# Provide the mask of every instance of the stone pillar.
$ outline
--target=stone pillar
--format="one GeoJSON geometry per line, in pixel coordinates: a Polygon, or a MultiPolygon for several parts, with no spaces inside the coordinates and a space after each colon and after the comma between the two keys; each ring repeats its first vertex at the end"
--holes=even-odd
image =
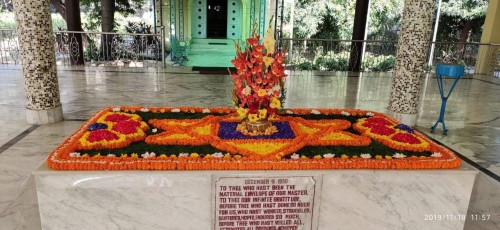
{"type": "Polygon", "coordinates": [[[27,122],[31,124],[43,124],[54,123],[62,120],[63,116],[60,98],[56,66],[54,46],[54,36],[52,31],[51,16],[49,10],[50,0],[14,0],[13,3],[17,28],[17,31],[21,53],[25,83],[27,118],[27,122]]]}
{"type": "Polygon", "coordinates": [[[424,68],[432,30],[432,25],[434,14],[434,0],[405,0],[401,29],[399,35],[395,69],[393,73],[393,79],[392,88],[388,110],[389,115],[406,124],[412,126],[416,124],[418,109],[419,97],[421,86],[421,79],[424,72],[424,68]]]}
{"type": "MultiPolygon", "coordinates": [[[[481,39],[481,43],[493,43],[500,44],[500,30],[498,27],[500,24],[500,0],[489,0],[487,13],[485,21],[483,26],[483,30],[481,39]]],[[[475,70],[475,74],[493,75],[495,67],[500,50],[500,46],[481,46],[478,55],[475,70]]]]}

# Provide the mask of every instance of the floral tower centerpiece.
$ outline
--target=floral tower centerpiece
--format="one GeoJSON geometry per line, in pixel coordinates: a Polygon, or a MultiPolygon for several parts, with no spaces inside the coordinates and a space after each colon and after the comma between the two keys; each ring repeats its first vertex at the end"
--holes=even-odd
{"type": "Polygon", "coordinates": [[[286,76],[284,65],[285,58],[283,53],[277,50],[275,46],[276,42],[273,36],[273,29],[269,27],[264,38],[261,40],[259,35],[256,34],[256,26],[254,26],[252,37],[247,39],[244,49],[237,43],[236,46],[236,57],[232,60],[232,64],[236,67],[236,71],[231,73],[235,88],[233,90],[233,101],[236,106],[238,115],[243,121],[238,128],[239,131],[249,135],[269,135],[277,131],[269,120],[273,117],[282,106],[284,98],[284,85],[286,76]]]}

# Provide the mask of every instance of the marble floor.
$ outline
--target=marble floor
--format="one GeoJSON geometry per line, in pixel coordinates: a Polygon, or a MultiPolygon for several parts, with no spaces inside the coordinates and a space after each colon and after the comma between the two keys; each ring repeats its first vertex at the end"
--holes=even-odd
{"type": "MultiPolygon", "coordinates": [[[[201,75],[186,67],[170,67],[165,69],[145,68],[83,67],[76,68],[58,67],[59,83],[65,121],[52,125],[33,126],[26,123],[24,106],[25,102],[22,69],[18,66],[0,66],[0,170],[0,229],[40,229],[40,220],[37,214],[36,190],[31,172],[41,164],[49,152],[54,148],[67,136],[73,132],[92,114],[103,107],[117,105],[168,106],[231,106],[231,93],[232,83],[230,77],[225,75],[201,75]]],[[[500,229],[500,121],[500,79],[492,77],[469,76],[460,80],[448,103],[445,120],[449,130],[447,136],[441,135],[441,126],[434,135],[429,132],[439,114],[441,102],[436,79],[432,76],[423,77],[421,100],[417,128],[468,158],[471,165],[464,161],[464,167],[481,168],[481,175],[476,179],[469,209],[469,214],[491,214],[489,221],[466,221],[466,229],[500,229]]],[[[303,107],[316,108],[358,108],[386,113],[392,81],[391,74],[363,73],[358,76],[350,76],[346,73],[291,71],[287,83],[287,96],[285,106],[289,108],[303,107]]],[[[447,87],[452,82],[446,82],[447,87]]]]}

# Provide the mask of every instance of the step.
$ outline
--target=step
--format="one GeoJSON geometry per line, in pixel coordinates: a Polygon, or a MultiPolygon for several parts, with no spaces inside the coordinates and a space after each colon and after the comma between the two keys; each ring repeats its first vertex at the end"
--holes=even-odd
{"type": "Polygon", "coordinates": [[[196,44],[194,43],[200,44],[217,43],[221,43],[234,44],[234,40],[230,39],[191,39],[190,42],[192,44],[196,44]]]}

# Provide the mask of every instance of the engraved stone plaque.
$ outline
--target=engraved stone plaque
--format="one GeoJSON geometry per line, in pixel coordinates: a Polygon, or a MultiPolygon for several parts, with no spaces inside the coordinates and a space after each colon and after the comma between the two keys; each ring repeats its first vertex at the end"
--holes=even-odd
{"type": "Polygon", "coordinates": [[[307,176],[295,176],[293,177],[222,177],[215,181],[215,214],[214,225],[216,230],[310,230],[312,227],[312,217],[314,201],[315,183],[313,177],[307,176]]]}

